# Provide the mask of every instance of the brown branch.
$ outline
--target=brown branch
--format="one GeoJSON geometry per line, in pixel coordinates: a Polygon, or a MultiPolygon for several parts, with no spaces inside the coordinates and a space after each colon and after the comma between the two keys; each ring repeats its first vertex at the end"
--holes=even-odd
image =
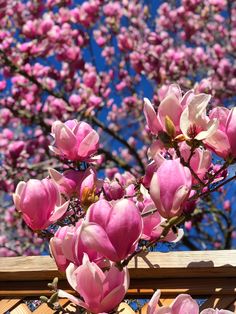
{"type": "MultiPolygon", "coordinates": [[[[30,75],[25,71],[21,69],[12,62],[6,55],[4,51],[0,50],[0,54],[6,66],[10,67],[11,70],[22,75],[35,85],[42,90],[55,97],[56,98],[61,99],[69,106],[66,108],[68,111],[72,111],[70,104],[67,98],[62,94],[58,92],[52,90],[48,88],[31,75],[30,75]]],[[[145,169],[142,161],[139,155],[133,147],[123,138],[118,134],[114,132],[103,124],[100,120],[93,116],[88,117],[95,125],[99,127],[105,132],[114,138],[126,147],[127,147],[130,152],[136,159],[141,169],[142,173],[144,173],[145,169]]]]}
{"type": "Polygon", "coordinates": [[[232,177],[227,180],[226,180],[219,184],[211,190],[204,192],[193,196],[188,200],[190,201],[194,200],[200,197],[204,197],[213,192],[217,191],[218,189],[226,184],[227,184],[235,179],[236,179],[236,175],[235,175],[232,177]]]}

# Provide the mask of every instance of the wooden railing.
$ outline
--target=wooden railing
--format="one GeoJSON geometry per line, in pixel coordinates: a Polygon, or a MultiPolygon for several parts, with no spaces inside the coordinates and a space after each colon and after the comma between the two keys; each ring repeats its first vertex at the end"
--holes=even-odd
{"type": "MultiPolygon", "coordinates": [[[[228,309],[236,313],[236,250],[230,251],[210,251],[188,252],[154,253],[144,254],[134,259],[129,265],[131,280],[130,288],[126,298],[149,298],[157,288],[162,290],[161,303],[164,305],[170,304],[177,295],[183,293],[189,293],[193,298],[205,300],[200,309],[214,307],[228,309]]],[[[0,313],[23,314],[28,313],[32,313],[23,300],[26,298],[38,299],[41,295],[49,296],[52,292],[47,288],[47,283],[51,282],[54,277],[59,277],[59,288],[65,290],[70,293],[74,293],[66,282],[64,274],[58,271],[54,262],[49,256],[41,256],[37,257],[18,257],[0,258],[0,313]]],[[[46,304],[42,304],[33,313],[40,314],[54,313],[46,304]]],[[[60,302],[63,307],[73,309],[67,300],[63,299],[60,302]]],[[[130,308],[121,303],[121,307],[126,307],[126,311],[121,313],[134,313],[130,308]]],[[[144,314],[146,307],[144,306],[141,311],[144,314]]]]}

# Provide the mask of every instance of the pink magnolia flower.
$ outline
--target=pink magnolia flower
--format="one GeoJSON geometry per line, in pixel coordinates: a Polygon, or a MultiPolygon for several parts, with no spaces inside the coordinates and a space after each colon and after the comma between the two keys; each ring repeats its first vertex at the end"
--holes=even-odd
{"type": "Polygon", "coordinates": [[[83,229],[81,233],[81,237],[84,245],[96,250],[103,255],[113,261],[120,261],[124,259],[136,249],[137,244],[142,232],[142,221],[140,213],[133,201],[125,199],[112,203],[105,200],[100,200],[89,207],[86,217],[86,222],[83,226],[83,229]]]}
{"type": "MultiPolygon", "coordinates": [[[[141,239],[151,241],[160,237],[163,230],[163,228],[162,224],[166,221],[160,214],[156,209],[154,203],[151,201],[147,201],[145,206],[142,212],[143,227],[141,239]],[[153,209],[153,213],[146,215],[144,214],[150,213],[153,209]]],[[[171,229],[166,236],[165,235],[164,241],[173,242],[177,242],[182,239],[183,233],[183,229],[178,229],[178,233],[174,233],[171,229]]]]}
{"type": "Polygon", "coordinates": [[[216,132],[218,125],[218,120],[214,118],[212,119],[209,118],[206,113],[206,108],[212,96],[205,94],[197,94],[199,95],[194,95],[182,113],[180,119],[180,128],[182,132],[186,139],[190,139],[203,140],[211,136],[216,132]]]}
{"type": "Polygon", "coordinates": [[[210,113],[210,117],[218,118],[219,122],[219,126],[215,134],[206,140],[206,144],[213,149],[215,153],[224,158],[228,157],[229,155],[236,156],[236,147],[235,143],[236,129],[236,106],[230,110],[226,108],[222,107],[218,107],[213,109],[210,113]]]}
{"type": "Polygon", "coordinates": [[[78,305],[95,314],[100,313],[107,313],[116,308],[123,299],[129,287],[129,276],[128,269],[124,268],[121,272],[113,263],[109,270],[104,272],[94,263],[89,261],[88,255],[84,254],[82,266],[77,267],[71,263],[66,270],[67,279],[72,288],[79,293],[83,300],[77,298],[59,289],[59,297],[67,298],[77,305],[78,305]]]}
{"type": "Polygon", "coordinates": [[[81,265],[83,260],[84,253],[86,253],[90,260],[100,265],[105,265],[104,257],[95,250],[90,248],[84,244],[81,238],[81,233],[84,222],[81,218],[78,222],[75,227],[73,226],[65,226],[58,229],[55,234],[53,238],[50,239],[50,249],[53,256],[57,265],[59,270],[65,271],[70,262],[74,263],[76,265],[81,265]]]}
{"type": "Polygon", "coordinates": [[[13,199],[17,210],[22,213],[23,218],[26,223],[31,229],[36,230],[41,230],[47,228],[49,225],[54,223],[64,215],[67,209],[69,202],[62,203],[59,191],[54,183],[49,179],[38,180],[34,179],[30,179],[27,183],[23,181],[19,182],[16,189],[15,193],[13,195],[13,199]]]}
{"type": "MultiPolygon", "coordinates": [[[[227,158],[229,155],[231,151],[231,147],[227,133],[226,129],[228,117],[230,116],[230,112],[231,112],[228,108],[220,107],[215,107],[209,114],[210,118],[213,118],[218,119],[219,123],[218,128],[215,133],[204,141],[207,146],[211,149],[219,156],[223,158],[227,158]]],[[[233,126],[232,123],[231,126],[233,126]]]]}
{"type": "MultiPolygon", "coordinates": [[[[210,167],[211,165],[212,159],[212,155],[210,151],[203,148],[204,147],[199,147],[194,150],[194,151],[193,155],[190,160],[190,165],[193,170],[197,176],[201,179],[203,179],[206,173],[210,167]]],[[[191,148],[185,143],[187,142],[182,142],[180,146],[180,151],[181,155],[184,159],[187,162],[191,153],[191,148]]],[[[196,180],[193,176],[193,182],[197,181],[196,180]]]]}
{"type": "Polygon", "coordinates": [[[78,109],[80,106],[82,101],[80,96],[75,94],[72,94],[69,99],[69,101],[70,105],[74,107],[74,109],[78,109]]]}
{"type": "Polygon", "coordinates": [[[236,131],[236,107],[235,107],[231,109],[227,118],[226,125],[226,132],[228,139],[230,147],[230,154],[234,157],[236,157],[236,145],[235,141],[236,131]]]}
{"type": "Polygon", "coordinates": [[[183,111],[185,107],[186,107],[193,97],[193,91],[188,91],[182,98],[182,93],[180,88],[177,84],[173,84],[169,86],[167,93],[159,105],[157,115],[150,101],[146,98],[144,98],[144,112],[148,126],[151,132],[157,135],[159,131],[166,131],[165,122],[166,117],[170,118],[175,126],[176,130],[176,134],[180,134],[180,118],[183,111]]]}
{"type": "Polygon", "coordinates": [[[9,154],[9,156],[13,159],[17,159],[19,157],[25,146],[25,143],[22,141],[16,141],[12,143],[11,143],[8,148],[9,154]]]}
{"type": "MultiPolygon", "coordinates": [[[[56,232],[54,236],[50,240],[50,246],[51,255],[53,256],[59,270],[61,271],[65,271],[71,261],[68,258],[64,252],[64,246],[68,252],[68,248],[70,252],[71,247],[69,246],[68,245],[68,241],[63,241],[66,239],[68,232],[73,233],[74,229],[74,227],[64,226],[65,227],[60,227],[56,232]],[[66,245],[63,244],[66,243],[66,245]]],[[[71,252],[70,256],[73,253],[71,252]]]]}
{"type": "Polygon", "coordinates": [[[64,123],[60,121],[55,121],[52,126],[52,134],[55,140],[55,146],[50,148],[53,152],[64,157],[64,158],[75,161],[90,161],[94,158],[91,157],[96,153],[99,145],[99,136],[97,132],[88,124],[84,122],[79,122],[76,120],[69,120],[64,123]]]}
{"type": "Polygon", "coordinates": [[[223,202],[223,206],[224,210],[229,211],[231,210],[231,204],[230,200],[226,200],[223,202]]]}
{"type": "Polygon", "coordinates": [[[191,298],[192,297],[186,294],[181,294],[174,300],[170,306],[158,307],[158,303],[160,296],[160,290],[157,290],[152,297],[148,304],[147,313],[148,314],[199,314],[199,308],[197,302],[191,298]]]}
{"type": "Polygon", "coordinates": [[[105,197],[108,201],[121,199],[124,195],[125,194],[125,190],[123,186],[117,181],[119,180],[113,180],[111,181],[107,179],[108,180],[104,181],[103,188],[105,193],[105,197]]]}
{"type": "Polygon", "coordinates": [[[181,164],[179,158],[174,160],[165,160],[154,174],[151,181],[150,186],[150,194],[152,199],[161,215],[165,218],[169,218],[174,216],[181,215],[183,210],[182,205],[187,198],[190,192],[192,184],[191,173],[189,169],[181,164]]]}
{"type": "Polygon", "coordinates": [[[67,170],[62,174],[54,169],[49,169],[49,173],[54,182],[58,185],[60,192],[68,197],[77,196],[82,203],[87,200],[85,199],[90,196],[90,197],[95,196],[96,192],[99,190],[102,185],[102,181],[97,179],[97,174],[95,169],[90,167],[85,170],[86,171],[67,170]]]}

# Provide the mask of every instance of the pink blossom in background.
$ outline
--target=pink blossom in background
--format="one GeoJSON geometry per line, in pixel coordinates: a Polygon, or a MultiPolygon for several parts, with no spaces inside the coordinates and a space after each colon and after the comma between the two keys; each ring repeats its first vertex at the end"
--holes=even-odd
{"type": "Polygon", "coordinates": [[[54,122],[52,126],[52,134],[55,140],[55,146],[51,147],[51,150],[58,155],[70,160],[79,161],[89,161],[96,152],[98,148],[99,144],[99,136],[96,131],[92,129],[90,125],[84,122],[79,122],[75,120],[68,120],[67,122],[63,123],[59,121],[54,122]]]}
{"type": "Polygon", "coordinates": [[[17,159],[19,157],[25,146],[25,143],[22,141],[16,141],[12,143],[11,143],[8,148],[9,152],[9,156],[13,159],[17,159]]]}

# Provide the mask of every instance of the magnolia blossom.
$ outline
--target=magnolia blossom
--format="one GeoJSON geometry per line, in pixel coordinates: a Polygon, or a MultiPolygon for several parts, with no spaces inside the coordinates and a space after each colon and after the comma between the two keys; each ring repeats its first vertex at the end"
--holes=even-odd
{"type": "Polygon", "coordinates": [[[8,148],[9,152],[9,156],[13,159],[17,159],[19,157],[25,146],[25,143],[22,141],[16,141],[12,143],[11,143],[8,148]]]}
{"type": "Polygon", "coordinates": [[[182,206],[184,202],[187,198],[190,192],[192,186],[192,182],[191,173],[189,169],[181,164],[179,158],[174,160],[165,160],[153,175],[150,185],[150,194],[152,199],[161,215],[165,218],[169,218],[174,216],[181,215],[183,210],[182,206]]]}
{"type": "Polygon", "coordinates": [[[120,261],[124,259],[136,249],[137,244],[142,232],[142,221],[140,213],[133,201],[126,199],[122,199],[112,204],[105,200],[100,200],[89,207],[86,217],[86,221],[83,225],[83,229],[81,233],[82,242],[89,248],[96,250],[101,254],[113,261],[120,261]]]}
{"type": "Polygon", "coordinates": [[[65,226],[63,227],[59,227],[59,228],[54,235],[55,236],[50,239],[50,247],[51,255],[53,256],[59,270],[61,271],[65,271],[71,261],[69,257],[73,254],[71,250],[71,245],[68,245],[68,241],[63,241],[66,239],[69,232],[73,234],[73,232],[75,228],[73,227],[65,226]],[[68,250],[65,251],[70,253],[68,257],[65,252],[64,251],[64,247],[68,250]],[[66,245],[63,244],[66,243],[66,245]]]}
{"type": "Polygon", "coordinates": [[[15,193],[13,195],[13,199],[17,210],[22,213],[22,216],[24,220],[29,227],[34,230],[41,230],[47,228],[50,224],[54,223],[64,215],[67,209],[69,202],[62,203],[59,191],[53,181],[49,179],[38,180],[34,179],[31,179],[27,182],[22,181],[18,183],[15,193]]]}
{"type": "Polygon", "coordinates": [[[158,303],[160,298],[161,291],[157,290],[153,295],[151,299],[148,304],[147,310],[147,314],[233,314],[233,312],[226,310],[221,310],[209,308],[199,312],[199,307],[197,303],[190,295],[186,294],[182,294],[178,295],[174,301],[172,302],[170,306],[167,306],[159,307],[158,303]]]}
{"type": "Polygon", "coordinates": [[[113,180],[111,181],[107,179],[108,180],[104,181],[103,187],[104,193],[105,198],[110,201],[112,200],[116,200],[120,199],[124,196],[125,192],[125,190],[123,186],[117,181],[119,180],[113,180]]]}
{"type": "Polygon", "coordinates": [[[79,293],[83,300],[77,298],[59,289],[59,297],[66,297],[74,303],[95,314],[100,313],[107,313],[114,309],[123,299],[129,287],[129,275],[127,267],[120,271],[113,263],[109,270],[104,272],[94,263],[89,261],[88,255],[84,254],[82,266],[77,267],[71,263],[66,270],[67,279],[72,288],[79,293]]]}
{"type": "Polygon", "coordinates": [[[231,156],[236,157],[236,146],[235,142],[236,132],[236,106],[230,110],[227,108],[221,107],[217,107],[211,111],[209,116],[212,118],[218,119],[219,123],[217,131],[213,135],[209,137],[205,140],[206,145],[214,151],[218,155],[223,158],[226,158],[231,155],[231,156]]]}
{"type": "Polygon", "coordinates": [[[49,173],[51,177],[57,185],[61,193],[66,196],[70,198],[70,197],[74,196],[78,198],[82,206],[86,208],[92,203],[97,200],[96,194],[101,188],[103,181],[97,179],[97,174],[95,168],[89,167],[84,171],[68,170],[61,174],[54,169],[49,169],[49,173]]]}
{"type": "MultiPolygon", "coordinates": [[[[210,167],[212,162],[212,154],[207,148],[206,150],[203,146],[195,148],[193,152],[191,152],[191,147],[184,142],[179,144],[179,150],[182,157],[187,163],[189,159],[190,166],[193,170],[196,175],[201,179],[203,179],[206,173],[210,167]]],[[[159,140],[155,140],[151,145],[148,151],[148,156],[152,159],[146,168],[146,172],[142,182],[148,187],[153,175],[164,161],[167,159],[178,159],[176,152],[173,148],[166,149],[163,143],[159,140]]],[[[193,182],[196,182],[196,180],[193,176],[193,182]]]]}
{"type": "MultiPolygon", "coordinates": [[[[157,239],[161,236],[163,229],[163,224],[166,220],[160,214],[156,209],[154,203],[151,201],[147,201],[142,213],[143,226],[141,239],[143,239],[149,241],[153,241],[151,240],[157,239]]],[[[171,229],[168,233],[163,240],[163,241],[174,242],[174,243],[180,241],[184,233],[183,234],[183,229],[178,229],[178,230],[175,234],[171,229]]],[[[160,241],[162,240],[161,238],[160,241]]]]}
{"type": "Polygon", "coordinates": [[[170,132],[168,128],[168,123],[171,123],[171,131],[172,135],[178,135],[182,133],[186,139],[190,139],[203,140],[213,135],[218,127],[218,123],[217,119],[210,119],[206,113],[206,108],[210,100],[211,96],[206,94],[201,94],[195,95],[192,90],[189,91],[182,97],[181,89],[175,84],[170,85],[166,94],[159,105],[157,114],[156,114],[152,104],[147,98],[144,98],[144,112],[149,129],[152,133],[157,134],[161,131],[170,132]]]}
{"type": "Polygon", "coordinates": [[[180,134],[180,118],[183,111],[185,107],[186,107],[193,97],[193,91],[188,91],[182,98],[182,93],[180,87],[176,84],[170,85],[166,94],[159,105],[157,115],[150,101],[146,98],[144,98],[144,112],[148,126],[151,132],[157,135],[159,131],[166,131],[166,116],[171,120],[175,127],[176,134],[180,134]]]}
{"type": "Polygon", "coordinates": [[[105,264],[103,256],[96,251],[98,250],[92,249],[85,245],[81,238],[81,234],[84,222],[82,219],[77,222],[76,226],[65,226],[58,229],[55,234],[50,240],[50,249],[52,254],[59,269],[59,270],[64,271],[70,262],[78,266],[82,264],[83,256],[86,253],[91,261],[95,262],[100,265],[104,265],[105,264]]]}
{"type": "MultiPolygon", "coordinates": [[[[210,167],[212,162],[212,155],[210,151],[202,147],[198,147],[197,149],[196,147],[191,158],[190,159],[190,166],[193,170],[196,175],[201,179],[203,179],[206,173],[210,167]]],[[[184,141],[180,146],[180,151],[181,155],[186,162],[187,162],[190,156],[191,152],[191,148],[184,141]]],[[[196,182],[196,180],[193,176],[193,182],[196,182]]]]}
{"type": "Polygon", "coordinates": [[[69,120],[64,123],[60,121],[55,121],[52,126],[52,134],[55,140],[55,146],[49,148],[55,153],[67,159],[75,161],[90,161],[97,150],[99,145],[99,136],[97,132],[88,124],[84,122],[79,122],[76,120],[69,120]]]}
{"type": "Polygon", "coordinates": [[[218,125],[218,120],[214,118],[212,119],[209,118],[206,113],[206,108],[212,96],[205,94],[199,94],[193,96],[191,100],[182,113],[180,119],[180,128],[182,132],[186,139],[190,139],[203,140],[211,136],[216,132],[218,125]]]}

